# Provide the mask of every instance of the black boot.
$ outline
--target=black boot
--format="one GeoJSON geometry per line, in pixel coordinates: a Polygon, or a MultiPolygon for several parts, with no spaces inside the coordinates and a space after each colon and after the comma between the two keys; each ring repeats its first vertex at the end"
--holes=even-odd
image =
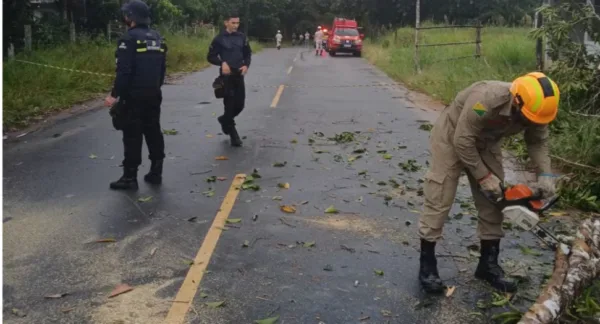
{"type": "Polygon", "coordinates": [[[231,145],[235,147],[239,147],[243,144],[239,135],[235,127],[236,126],[232,126],[230,130],[230,135],[231,145]]]}
{"type": "Polygon", "coordinates": [[[494,288],[503,292],[515,292],[517,289],[517,284],[514,280],[506,279],[504,276],[504,272],[498,263],[500,240],[481,240],[481,255],[478,266],[475,273],[475,277],[486,281],[494,288]]]}
{"type": "Polygon", "coordinates": [[[152,160],[151,165],[149,173],[144,176],[144,180],[149,183],[151,184],[155,184],[157,185],[162,183],[162,182],[163,160],[152,160]]]}
{"type": "Polygon", "coordinates": [[[422,286],[426,293],[439,293],[443,292],[444,288],[442,281],[439,276],[437,268],[437,261],[435,257],[435,242],[431,242],[421,239],[421,247],[420,262],[419,279],[422,286]]]}
{"type": "Polygon", "coordinates": [[[124,168],[124,173],[122,177],[118,180],[110,183],[110,188],[117,190],[138,190],[137,173],[137,168],[124,168]]]}
{"type": "Polygon", "coordinates": [[[228,126],[224,124],[223,119],[224,116],[220,116],[219,118],[218,116],[218,121],[221,125],[222,131],[225,135],[229,135],[229,128],[228,126]]]}

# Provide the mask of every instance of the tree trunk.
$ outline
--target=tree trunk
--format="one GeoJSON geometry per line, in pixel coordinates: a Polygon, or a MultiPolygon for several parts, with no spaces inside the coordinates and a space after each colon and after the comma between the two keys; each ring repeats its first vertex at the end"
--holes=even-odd
{"type": "Polygon", "coordinates": [[[590,286],[596,278],[600,277],[600,219],[593,220],[589,219],[582,223],[570,247],[562,242],[557,250],[554,270],[551,278],[533,306],[522,317],[518,324],[550,324],[560,316],[586,288],[590,286]]]}

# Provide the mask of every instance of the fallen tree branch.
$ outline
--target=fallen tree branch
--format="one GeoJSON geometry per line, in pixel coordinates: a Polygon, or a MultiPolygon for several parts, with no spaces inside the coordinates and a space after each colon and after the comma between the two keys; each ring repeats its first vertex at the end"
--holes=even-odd
{"type": "Polygon", "coordinates": [[[570,161],[555,155],[550,155],[551,157],[559,160],[565,163],[583,168],[591,170],[593,172],[600,173],[600,169],[588,165],[582,164],[576,162],[570,161]]]}
{"type": "Polygon", "coordinates": [[[577,297],[600,276],[600,219],[588,219],[582,223],[571,246],[561,243],[557,250],[554,270],[551,278],[533,306],[522,317],[518,324],[551,324],[562,315],[572,304],[577,297]]]}

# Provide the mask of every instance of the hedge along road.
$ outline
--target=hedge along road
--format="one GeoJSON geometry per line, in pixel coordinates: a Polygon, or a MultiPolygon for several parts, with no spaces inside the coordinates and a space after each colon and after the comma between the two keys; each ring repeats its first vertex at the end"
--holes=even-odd
{"type": "MultiPolygon", "coordinates": [[[[256,320],[278,317],[280,323],[486,323],[489,312],[476,308],[477,301],[491,298],[490,290],[472,278],[477,255],[466,247],[477,242],[468,187],[461,187],[438,254],[441,276],[456,289],[450,297],[424,298],[417,282],[418,256],[417,220],[422,206],[421,179],[426,168],[428,141],[427,120],[432,121],[436,114],[412,102],[408,92],[365,61],[354,57],[316,57],[311,51],[266,49],[254,58],[247,80],[247,105],[237,122],[245,146],[231,149],[216,120],[223,104],[213,97],[210,85],[216,74],[215,67],[186,76],[164,87],[163,120],[167,152],[163,186],[155,189],[140,181],[140,191],[129,193],[110,191],[107,184],[120,176],[122,154],[121,133],[112,130],[107,110],[91,111],[18,139],[18,143],[4,144],[4,317],[7,323],[250,323],[256,320]],[[134,289],[111,297],[116,287],[124,284],[134,289]]],[[[552,257],[548,251],[534,259],[521,257],[518,244],[537,245],[529,234],[510,233],[504,243],[505,267],[519,269],[527,260],[533,288],[537,286],[552,257]]],[[[149,161],[144,161],[139,178],[147,171],[149,161]]]]}

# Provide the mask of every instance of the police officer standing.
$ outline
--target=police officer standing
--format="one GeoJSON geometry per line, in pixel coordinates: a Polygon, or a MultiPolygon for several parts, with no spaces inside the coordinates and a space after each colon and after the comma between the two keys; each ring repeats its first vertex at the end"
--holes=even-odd
{"type": "Polygon", "coordinates": [[[121,10],[128,29],[118,41],[118,47],[116,51],[116,77],[112,91],[105,99],[105,106],[112,106],[116,104],[118,98],[121,109],[124,152],[123,166],[124,170],[123,176],[118,180],[110,184],[110,189],[138,189],[137,174],[138,168],[141,163],[143,137],[147,142],[151,164],[150,172],[144,176],[144,180],[152,184],[160,184],[162,180],[162,174],[164,154],[164,140],[160,123],[160,115],[162,99],[161,87],[165,79],[167,47],[158,32],[149,28],[150,20],[150,9],[143,1],[133,0],[123,6],[121,10]]]}
{"type": "Polygon", "coordinates": [[[235,123],[234,118],[238,116],[244,108],[245,102],[245,89],[244,76],[247,72],[251,62],[251,49],[247,37],[242,33],[237,31],[239,27],[240,21],[239,15],[230,13],[224,22],[225,28],[222,32],[213,39],[208,52],[207,59],[213,65],[220,66],[220,74],[224,80],[224,114],[217,119],[221,125],[223,133],[230,136],[231,145],[238,147],[243,144],[235,127],[235,123]]]}

